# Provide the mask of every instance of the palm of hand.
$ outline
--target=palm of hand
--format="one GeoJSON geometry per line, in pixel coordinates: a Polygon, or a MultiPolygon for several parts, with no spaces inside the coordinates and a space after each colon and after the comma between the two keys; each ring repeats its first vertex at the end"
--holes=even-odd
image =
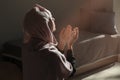
{"type": "Polygon", "coordinates": [[[72,26],[68,25],[67,27],[62,29],[59,36],[59,43],[62,47],[64,50],[65,45],[70,46],[72,46],[77,39],[78,37],[79,32],[78,27],[75,27],[72,31],[72,26]]]}

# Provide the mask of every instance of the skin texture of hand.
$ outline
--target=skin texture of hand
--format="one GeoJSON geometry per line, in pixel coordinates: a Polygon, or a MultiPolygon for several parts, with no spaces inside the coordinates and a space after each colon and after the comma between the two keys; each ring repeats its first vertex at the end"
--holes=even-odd
{"type": "Polygon", "coordinates": [[[64,49],[67,44],[67,49],[72,49],[72,46],[77,39],[78,39],[79,31],[78,27],[73,28],[73,29],[72,31],[72,26],[71,25],[67,25],[66,27],[62,29],[59,35],[59,42],[58,47],[60,50],[64,50],[64,49]]]}
{"type": "Polygon", "coordinates": [[[73,27],[72,33],[70,37],[67,42],[67,45],[68,49],[72,49],[72,46],[78,38],[79,34],[79,29],[80,28],[76,27],[74,29],[73,27]]]}
{"type": "Polygon", "coordinates": [[[70,37],[72,33],[72,27],[69,25],[66,26],[66,27],[62,29],[59,35],[59,42],[58,47],[60,50],[64,50],[65,47],[67,42],[70,37]]]}

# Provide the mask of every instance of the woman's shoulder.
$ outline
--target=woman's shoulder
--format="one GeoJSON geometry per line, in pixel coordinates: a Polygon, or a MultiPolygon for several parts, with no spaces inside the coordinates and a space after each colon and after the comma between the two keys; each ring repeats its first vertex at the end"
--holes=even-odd
{"type": "Polygon", "coordinates": [[[48,55],[53,55],[57,57],[64,56],[57,48],[56,46],[52,45],[45,45],[43,49],[41,49],[41,53],[42,52],[48,53],[48,55]]]}

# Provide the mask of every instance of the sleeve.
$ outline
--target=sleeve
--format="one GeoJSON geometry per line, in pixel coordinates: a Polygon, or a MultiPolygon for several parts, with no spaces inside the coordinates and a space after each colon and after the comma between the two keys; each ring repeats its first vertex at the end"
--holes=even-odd
{"type": "Polygon", "coordinates": [[[75,66],[74,67],[75,63],[75,59],[72,54],[72,50],[68,50],[67,53],[68,54],[66,58],[65,55],[61,53],[61,52],[57,50],[58,51],[53,52],[56,54],[56,62],[58,63],[56,63],[58,67],[57,68],[58,75],[64,78],[67,78],[73,76],[76,71],[75,66]]]}
{"type": "Polygon", "coordinates": [[[57,73],[60,77],[67,78],[70,76],[73,70],[73,68],[72,64],[68,61],[67,60],[65,56],[60,52],[58,50],[56,57],[55,55],[56,59],[55,57],[57,68],[57,73]]]}
{"type": "Polygon", "coordinates": [[[71,63],[66,59],[65,55],[61,53],[58,49],[54,47],[54,49],[52,48],[53,49],[49,49],[51,53],[52,56],[53,54],[53,62],[56,62],[54,63],[56,67],[56,72],[59,77],[64,78],[68,78],[71,74],[73,70],[73,67],[71,63]]]}
{"type": "Polygon", "coordinates": [[[75,74],[76,70],[75,65],[76,61],[73,54],[73,52],[70,48],[70,50],[67,50],[67,59],[71,64],[73,68],[73,70],[70,76],[71,77],[75,74]]]}

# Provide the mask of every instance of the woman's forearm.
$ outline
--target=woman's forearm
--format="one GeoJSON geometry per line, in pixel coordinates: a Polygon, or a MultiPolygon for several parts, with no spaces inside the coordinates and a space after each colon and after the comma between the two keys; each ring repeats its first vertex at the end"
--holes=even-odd
{"type": "Polygon", "coordinates": [[[61,51],[63,52],[65,47],[65,43],[63,42],[59,42],[57,48],[61,51]]]}
{"type": "Polygon", "coordinates": [[[70,76],[70,77],[73,76],[76,71],[75,64],[76,61],[73,54],[73,49],[72,45],[67,45],[67,51],[68,52],[64,53],[64,45],[60,43],[59,42],[58,47],[59,51],[65,55],[68,62],[69,61],[70,62],[73,68],[73,70],[70,76]]]}
{"type": "Polygon", "coordinates": [[[71,64],[73,68],[73,70],[70,76],[70,77],[73,76],[76,71],[75,65],[76,61],[74,55],[73,56],[73,51],[74,50],[71,49],[67,50],[67,58],[66,56],[67,59],[71,64]]]}

